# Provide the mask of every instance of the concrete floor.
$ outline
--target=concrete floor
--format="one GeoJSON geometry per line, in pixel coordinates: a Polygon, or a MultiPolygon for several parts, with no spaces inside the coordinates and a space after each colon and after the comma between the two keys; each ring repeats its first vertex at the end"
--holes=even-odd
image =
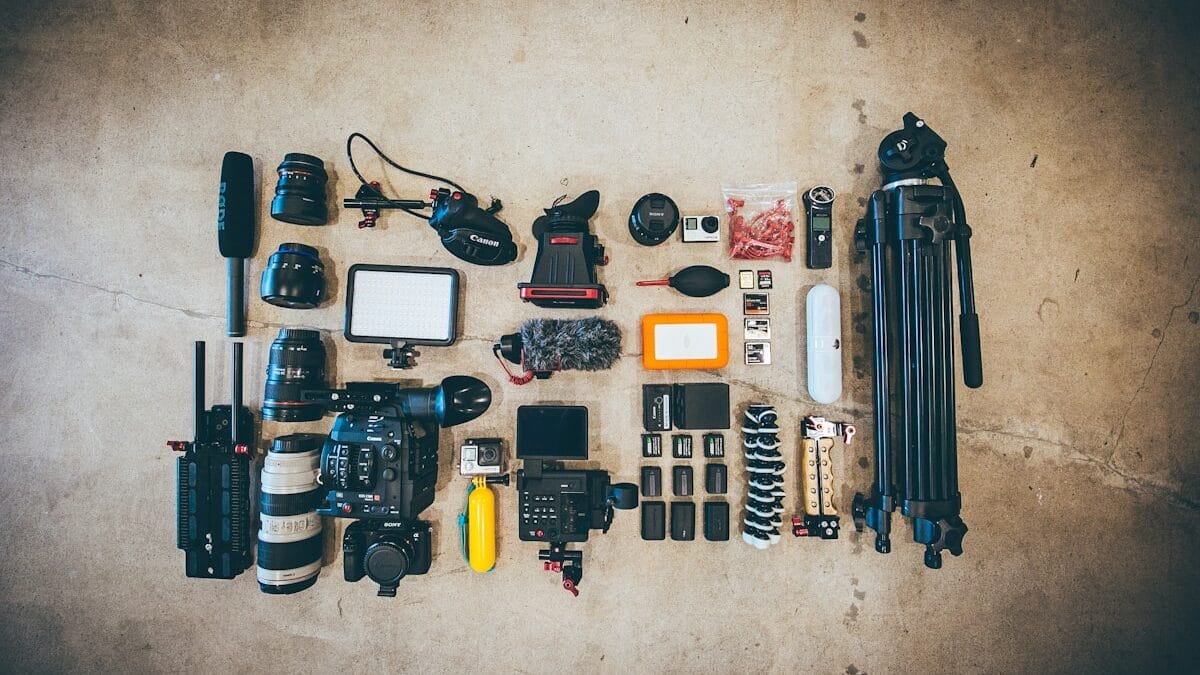
{"type": "MultiPolygon", "coordinates": [[[[1200,176],[1196,10],[1169,3],[827,3],[409,3],[386,9],[342,3],[4,3],[0,4],[0,285],[0,372],[5,470],[0,475],[0,670],[208,671],[391,670],[827,672],[1195,670],[1198,664],[1200,445],[1196,442],[1200,261],[1194,188],[1200,176]],[[512,435],[515,406],[542,399],[590,405],[595,461],[627,481],[637,475],[640,382],[728,380],[737,406],[764,397],[782,408],[792,444],[799,415],[820,412],[858,422],[861,442],[835,452],[841,507],[870,484],[870,350],[864,337],[866,264],[848,250],[859,203],[877,185],[876,144],[912,109],[950,142],[949,159],[971,215],[987,384],[959,394],[961,477],[967,553],[930,572],[905,532],[889,557],[852,532],[835,542],[789,540],[765,553],[740,544],[641,542],[635,514],[619,513],[613,531],[588,543],[583,595],[572,599],[536,561],[536,546],[516,540],[512,490],[503,490],[499,568],[482,577],[459,559],[454,526],[466,482],[451,467],[453,448],[468,435],[512,435]],[[413,376],[431,384],[450,373],[473,373],[492,383],[496,403],[482,419],[445,433],[438,501],[427,513],[437,532],[433,572],[406,580],[393,601],[343,579],[333,557],[313,590],[292,598],[261,595],[250,571],[231,583],[187,580],[173,538],[173,458],[163,441],[190,433],[191,340],[210,340],[210,353],[223,354],[224,266],[214,247],[215,194],[220,156],[231,148],[255,155],[266,190],[252,280],[281,241],[319,245],[339,282],[352,262],[458,266],[464,277],[462,340],[450,349],[428,349],[413,376]],[[736,291],[699,301],[631,283],[703,261],[736,271],[715,246],[636,247],[623,224],[636,197],[659,189],[691,212],[719,210],[722,181],[783,180],[836,187],[837,263],[826,273],[775,263],[775,366],[669,376],[640,369],[637,320],[645,311],[714,310],[739,318],[736,291]],[[375,231],[358,231],[352,211],[322,229],[282,224],[266,216],[273,168],[286,151],[313,152],[329,162],[338,199],[355,191],[342,145],[358,129],[403,161],[502,198],[523,255],[509,267],[460,265],[419,221],[389,213],[375,231]],[[489,344],[525,317],[549,314],[518,302],[514,285],[530,275],[532,218],[561,193],[603,192],[595,225],[613,260],[602,273],[613,300],[601,313],[626,329],[625,360],[602,378],[566,373],[520,389],[502,383],[489,344]],[[797,315],[806,287],[833,282],[843,293],[847,391],[837,406],[818,407],[805,397],[797,315]]],[[[251,299],[247,389],[257,409],[268,345],[281,324],[329,330],[338,380],[390,378],[374,347],[341,340],[341,300],[306,313],[272,307],[251,299]]],[[[265,424],[260,437],[328,428],[330,420],[306,425],[265,424]]],[[[423,195],[429,183],[390,174],[393,194],[423,195]]]]}

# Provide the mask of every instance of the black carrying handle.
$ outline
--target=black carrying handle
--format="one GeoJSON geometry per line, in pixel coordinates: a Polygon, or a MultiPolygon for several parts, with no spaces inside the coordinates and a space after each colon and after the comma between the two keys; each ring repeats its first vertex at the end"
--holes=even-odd
{"type": "Polygon", "coordinates": [[[960,314],[960,338],[962,349],[963,375],[964,382],[968,388],[979,388],[983,381],[980,334],[978,316],[975,310],[975,305],[970,240],[972,231],[967,221],[961,198],[947,168],[937,174],[943,184],[951,190],[953,200],[952,204],[955,222],[955,248],[959,286],[960,314]]]}
{"type": "Polygon", "coordinates": [[[960,337],[962,348],[963,376],[966,387],[977,388],[982,385],[983,379],[978,314],[973,313],[960,315],[960,337]]]}

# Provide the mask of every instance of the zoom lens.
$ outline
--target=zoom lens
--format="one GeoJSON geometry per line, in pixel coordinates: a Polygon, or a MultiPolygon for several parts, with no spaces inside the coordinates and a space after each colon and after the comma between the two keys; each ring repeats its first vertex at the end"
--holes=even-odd
{"type": "Polygon", "coordinates": [[[314,511],[323,494],[317,482],[319,458],[324,436],[317,434],[293,434],[276,438],[267,454],[261,473],[260,511],[261,527],[258,535],[257,576],[262,591],[271,594],[292,594],[311,587],[316,581],[320,571],[323,542],[321,518],[314,511]]]}
{"type": "Polygon", "coordinates": [[[303,225],[324,225],[328,218],[326,199],[327,174],[322,160],[314,156],[300,153],[288,153],[278,168],[279,177],[271,207],[272,218],[285,222],[303,225]]]}
{"type": "Polygon", "coordinates": [[[283,243],[275,253],[270,256],[268,263],[262,274],[260,286],[260,296],[266,302],[276,306],[299,309],[308,309],[317,307],[324,292],[324,267],[316,248],[297,243],[283,243]]]}
{"type": "Polygon", "coordinates": [[[326,350],[317,331],[285,328],[281,330],[271,346],[262,409],[262,418],[267,421],[291,422],[312,421],[320,419],[325,411],[320,404],[302,401],[302,392],[307,389],[320,389],[325,387],[325,372],[326,350]]]}

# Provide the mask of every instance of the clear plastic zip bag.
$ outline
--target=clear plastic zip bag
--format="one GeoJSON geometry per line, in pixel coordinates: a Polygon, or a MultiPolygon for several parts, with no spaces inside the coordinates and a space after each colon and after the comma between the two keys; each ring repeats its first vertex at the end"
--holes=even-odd
{"type": "Polygon", "coordinates": [[[797,208],[797,184],[794,182],[731,184],[722,185],[729,235],[729,258],[754,260],[781,259],[791,262],[795,238],[794,214],[797,208]]]}

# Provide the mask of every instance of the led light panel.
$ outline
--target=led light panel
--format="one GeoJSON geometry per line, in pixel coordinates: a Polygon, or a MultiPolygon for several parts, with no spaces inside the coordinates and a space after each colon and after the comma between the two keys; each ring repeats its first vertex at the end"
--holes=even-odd
{"type": "Polygon", "coordinates": [[[402,341],[409,344],[448,345],[455,342],[459,278],[457,271],[447,268],[408,267],[358,264],[349,269],[344,336],[352,342],[382,342],[402,341]]]}

